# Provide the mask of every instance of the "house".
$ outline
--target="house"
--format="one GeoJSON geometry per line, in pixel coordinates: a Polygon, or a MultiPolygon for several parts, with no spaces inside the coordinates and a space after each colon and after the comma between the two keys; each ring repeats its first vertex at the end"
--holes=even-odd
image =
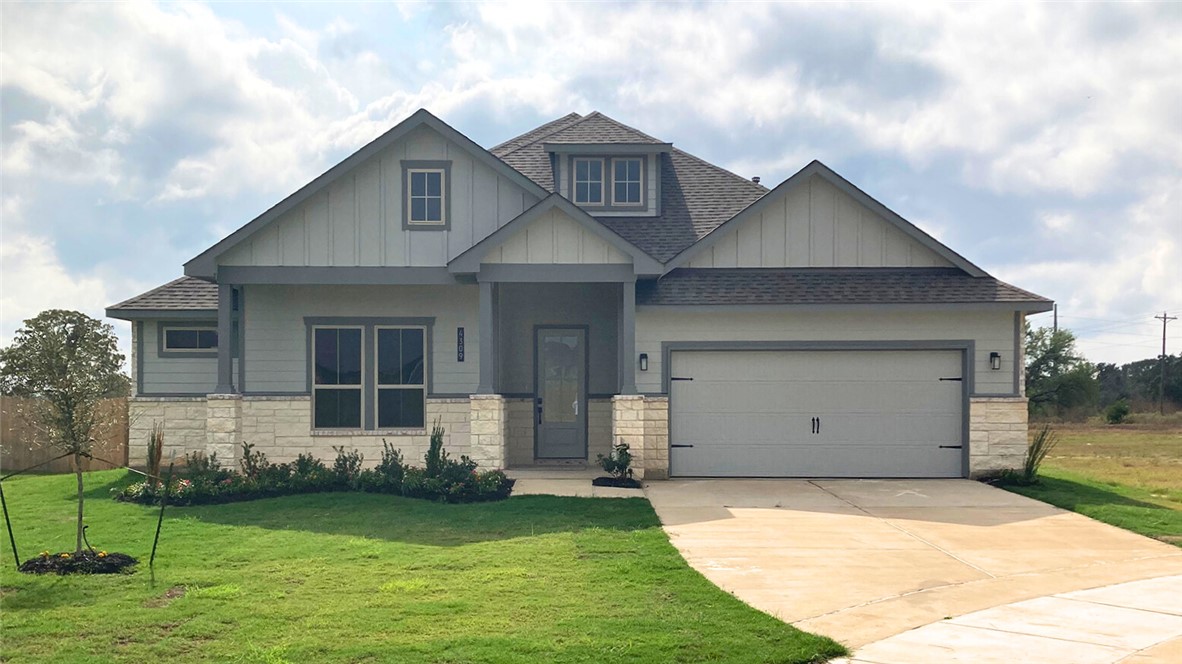
{"type": "Polygon", "coordinates": [[[816,161],[770,190],[598,113],[566,115],[488,150],[422,109],[184,265],[184,277],[108,308],[107,315],[133,322],[132,460],[142,459],[152,424],[163,424],[167,453],[206,452],[232,462],[246,441],[279,462],[307,452],[329,460],[335,447],[356,448],[375,462],[385,440],[412,458],[424,453],[433,421],[445,427],[448,449],[492,468],[592,463],[616,441],[628,442],[643,476],[962,477],[1020,465],[1026,441],[1022,335],[1025,314],[1050,310],[1051,301],[999,281],[816,161]]]}

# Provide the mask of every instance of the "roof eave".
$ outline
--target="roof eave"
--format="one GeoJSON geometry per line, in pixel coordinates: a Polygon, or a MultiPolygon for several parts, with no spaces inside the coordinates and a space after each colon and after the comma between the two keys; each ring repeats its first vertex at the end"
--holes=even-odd
{"type": "Polygon", "coordinates": [[[105,312],[106,317],[127,321],[144,320],[167,320],[209,319],[217,317],[217,309],[127,309],[107,308],[105,312]]]}
{"type": "Polygon", "coordinates": [[[463,147],[479,161],[504,175],[530,193],[544,199],[549,193],[545,189],[425,109],[420,109],[406,119],[366,145],[263,213],[184,264],[184,275],[209,280],[216,280],[217,258],[224,253],[260,230],[270,222],[307,200],[364,161],[420,126],[425,125],[463,147]]]}

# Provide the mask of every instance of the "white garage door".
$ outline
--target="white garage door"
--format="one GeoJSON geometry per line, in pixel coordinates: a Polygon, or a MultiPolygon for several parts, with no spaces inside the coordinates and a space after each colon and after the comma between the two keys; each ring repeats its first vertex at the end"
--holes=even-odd
{"type": "Polygon", "coordinates": [[[670,405],[671,473],[676,476],[798,477],[962,477],[962,353],[958,351],[674,351],[671,356],[670,405]]]}

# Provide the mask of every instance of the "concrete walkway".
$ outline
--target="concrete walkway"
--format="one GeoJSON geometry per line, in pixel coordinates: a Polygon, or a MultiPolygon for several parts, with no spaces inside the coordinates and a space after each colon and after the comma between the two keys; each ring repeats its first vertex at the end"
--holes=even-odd
{"type": "MultiPolygon", "coordinates": [[[[1145,640],[1114,646],[1106,642],[1104,620],[1089,617],[1102,602],[1073,607],[1083,602],[1070,593],[1126,582],[1182,575],[1182,550],[1024,497],[968,480],[686,480],[648,483],[646,491],[672,541],[692,567],[745,602],[806,630],[831,636],[855,650],[855,661],[866,652],[885,661],[955,661],[945,649],[927,660],[893,648],[917,648],[918,643],[888,639],[904,632],[926,639],[925,624],[939,644],[966,630],[990,631],[1002,641],[1019,638],[1010,628],[987,629],[946,619],[993,620],[976,612],[1011,604],[1016,612],[998,624],[1036,629],[1038,615],[1053,606],[1078,609],[1063,627],[1089,632],[1087,644],[1107,648],[1114,659],[1085,661],[1117,661],[1145,640]]],[[[1114,606],[1155,616],[1161,637],[1147,646],[1168,640],[1176,616],[1133,604],[1114,606]]],[[[1163,580],[1138,587],[1146,594],[1175,581],[1163,580]]],[[[1056,657],[1021,657],[1028,661],[1077,661],[1056,657]]],[[[1045,632],[1025,637],[1061,638],[1045,632]]],[[[964,661],[986,661],[975,654],[964,661]]]]}
{"type": "Polygon", "coordinates": [[[1113,585],[1095,589],[1065,593],[1005,605],[938,622],[859,648],[849,664],[910,664],[923,661],[941,662],[1008,663],[1023,661],[1088,663],[1175,664],[1182,661],[1182,575],[1113,585]]]}
{"type": "Polygon", "coordinates": [[[604,475],[603,470],[566,466],[511,469],[505,472],[509,477],[516,480],[513,490],[513,495],[549,495],[575,497],[597,497],[602,498],[645,497],[641,489],[626,489],[610,487],[598,487],[591,484],[593,479],[604,475]]]}

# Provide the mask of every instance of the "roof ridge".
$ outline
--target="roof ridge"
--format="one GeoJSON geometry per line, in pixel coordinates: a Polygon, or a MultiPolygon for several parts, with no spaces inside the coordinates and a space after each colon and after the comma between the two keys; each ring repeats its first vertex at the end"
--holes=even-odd
{"type": "Polygon", "coordinates": [[[199,280],[193,277],[183,275],[178,278],[122,301],[107,308],[117,309],[134,301],[153,294],[176,284],[181,281],[185,281],[190,279],[199,280]]]}
{"type": "Polygon", "coordinates": [[[765,194],[770,192],[770,189],[761,184],[739,175],[728,169],[724,168],[678,148],[674,147],[672,151],[710,168],[720,172],[748,185],[763,191],[765,194]]]}
{"type": "Polygon", "coordinates": [[[499,157],[503,157],[518,151],[536,143],[546,137],[570,127],[584,120],[588,116],[581,116],[576,112],[572,112],[566,115],[538,126],[515,137],[509,139],[489,149],[489,152],[493,152],[502,148],[505,146],[538,132],[543,132],[548,127],[569,119],[573,116],[577,119],[573,122],[566,124],[551,131],[543,133],[535,138],[531,137],[528,141],[519,146],[507,151],[502,155],[496,155],[499,157]]]}
{"type": "Polygon", "coordinates": [[[596,110],[587,115],[584,119],[588,119],[592,117],[599,117],[622,128],[633,132],[645,138],[653,141],[657,143],[665,143],[665,142],[640,130],[619,121],[596,110]]]}

